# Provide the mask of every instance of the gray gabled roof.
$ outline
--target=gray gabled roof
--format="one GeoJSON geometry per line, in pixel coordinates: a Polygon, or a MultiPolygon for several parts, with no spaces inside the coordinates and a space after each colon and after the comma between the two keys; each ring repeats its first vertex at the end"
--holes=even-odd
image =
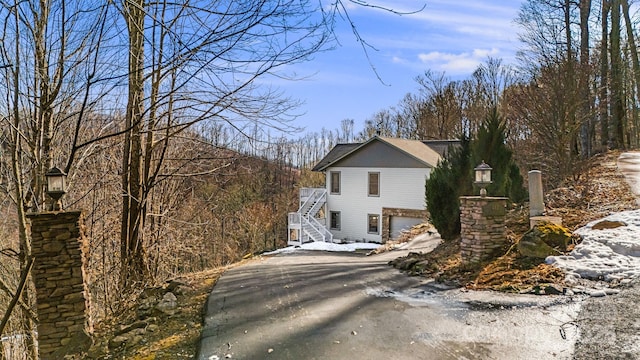
{"type": "Polygon", "coordinates": [[[367,141],[362,143],[337,144],[311,171],[323,171],[328,167],[358,151],[373,141],[380,141],[389,145],[399,150],[430,167],[436,167],[441,157],[439,153],[435,151],[421,141],[404,139],[383,137],[375,135],[367,141]]]}
{"type": "Polygon", "coordinates": [[[460,147],[461,142],[458,140],[451,139],[449,140],[422,140],[423,143],[428,146],[432,149],[440,154],[440,156],[445,157],[451,148],[460,147]]]}
{"type": "Polygon", "coordinates": [[[313,171],[321,171],[339,159],[343,158],[347,154],[351,153],[354,149],[359,147],[362,143],[345,143],[335,145],[333,149],[331,149],[329,153],[316,164],[312,170],[313,171]]]}

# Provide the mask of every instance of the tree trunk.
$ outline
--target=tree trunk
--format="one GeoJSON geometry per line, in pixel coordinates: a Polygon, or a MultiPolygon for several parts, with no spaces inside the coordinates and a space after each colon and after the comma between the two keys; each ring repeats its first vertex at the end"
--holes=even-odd
{"type": "Polygon", "coordinates": [[[600,76],[599,99],[599,112],[601,136],[601,145],[604,150],[610,148],[609,115],[608,116],[609,104],[609,96],[608,92],[609,86],[609,64],[608,49],[609,45],[608,28],[608,19],[610,7],[610,0],[602,0],[602,12],[601,16],[602,22],[601,34],[602,38],[601,42],[600,61],[600,76]]]}
{"type": "Polygon", "coordinates": [[[575,103],[582,101],[578,96],[579,78],[577,83],[576,67],[573,43],[573,35],[571,29],[571,0],[563,0],[564,27],[566,42],[566,74],[568,75],[563,78],[566,83],[566,88],[570,91],[568,100],[571,104],[567,104],[566,125],[566,130],[570,132],[570,146],[568,155],[571,163],[579,155],[578,136],[578,131],[579,122],[576,111],[580,107],[575,103]]]}
{"type": "Polygon", "coordinates": [[[581,154],[584,159],[592,155],[592,136],[590,132],[592,127],[592,115],[591,111],[592,103],[589,82],[589,76],[591,72],[589,57],[590,57],[589,44],[589,18],[591,6],[591,0],[582,0],[580,3],[580,68],[578,83],[579,100],[582,101],[581,112],[581,129],[580,134],[581,154]]]}
{"type": "Polygon", "coordinates": [[[142,189],[141,171],[142,161],[142,138],[141,133],[144,108],[144,4],[143,0],[126,1],[123,10],[128,29],[129,41],[129,69],[128,100],[126,114],[126,128],[130,130],[126,131],[123,149],[122,182],[123,199],[121,229],[121,285],[122,289],[129,288],[137,282],[143,281],[147,274],[145,262],[144,250],[140,232],[143,224],[141,201],[142,189]]]}
{"type": "MultiPolygon", "coordinates": [[[[28,233],[26,216],[27,206],[25,199],[23,185],[23,169],[20,161],[22,142],[22,137],[20,133],[21,125],[20,102],[20,72],[21,68],[20,45],[20,24],[19,11],[14,11],[16,36],[15,45],[15,60],[13,64],[13,83],[13,117],[11,163],[12,173],[15,183],[15,187],[14,191],[17,204],[17,209],[18,231],[20,251],[19,255],[20,269],[23,274],[27,270],[28,262],[31,257],[31,242],[28,233]]],[[[31,335],[27,337],[26,344],[30,357],[34,359],[38,359],[38,351],[36,339],[36,325],[23,309],[23,319],[26,325],[26,331],[31,335]]],[[[22,293],[22,301],[30,305],[28,288],[27,286],[22,293]]]]}
{"type": "Polygon", "coordinates": [[[624,139],[625,119],[623,84],[623,75],[621,50],[620,27],[620,0],[611,0],[611,29],[610,38],[611,44],[610,48],[611,64],[611,107],[612,147],[615,149],[624,149],[625,145],[624,139]]]}
{"type": "MultiPolygon", "coordinates": [[[[635,88],[635,98],[640,97],[640,63],[638,55],[638,49],[635,40],[635,36],[632,23],[630,17],[628,0],[621,0],[622,9],[625,22],[628,43],[630,50],[634,78],[635,88]]],[[[635,126],[634,129],[635,134],[633,143],[637,145],[637,134],[638,130],[635,126]]],[[[637,114],[637,104],[638,98],[633,103],[634,114],[637,114]]],[[[634,123],[637,123],[637,115],[634,118],[634,123]]]]}

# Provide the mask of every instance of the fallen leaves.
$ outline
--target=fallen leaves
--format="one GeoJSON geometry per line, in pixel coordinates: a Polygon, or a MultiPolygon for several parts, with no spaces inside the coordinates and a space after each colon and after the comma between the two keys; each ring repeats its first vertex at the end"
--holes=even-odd
{"type": "MultiPolygon", "coordinates": [[[[409,254],[411,258],[392,262],[396,264],[412,264],[407,272],[413,275],[419,275],[434,278],[439,281],[477,290],[487,289],[510,292],[528,292],[545,294],[561,292],[564,284],[564,273],[558,268],[545,264],[543,259],[532,259],[520,256],[514,246],[529,228],[529,212],[528,205],[514,207],[508,212],[506,220],[507,240],[511,248],[493,260],[483,264],[465,265],[461,262],[459,240],[443,241],[433,252],[426,254],[409,254]],[[426,264],[430,265],[414,269],[415,264],[426,264]]],[[[610,152],[593,157],[591,166],[581,176],[570,180],[562,187],[552,190],[545,194],[545,215],[561,217],[565,227],[572,231],[592,221],[613,213],[637,208],[636,199],[623,176],[617,169],[618,152],[610,152]]]]}

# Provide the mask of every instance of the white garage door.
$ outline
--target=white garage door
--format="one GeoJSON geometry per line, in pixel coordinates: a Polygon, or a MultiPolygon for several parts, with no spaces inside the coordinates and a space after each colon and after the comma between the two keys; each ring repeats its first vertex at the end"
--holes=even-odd
{"type": "Polygon", "coordinates": [[[423,222],[423,220],[419,218],[402,217],[398,216],[391,216],[390,219],[390,236],[392,240],[397,238],[403,230],[408,230],[412,227],[419,224],[423,222]]]}

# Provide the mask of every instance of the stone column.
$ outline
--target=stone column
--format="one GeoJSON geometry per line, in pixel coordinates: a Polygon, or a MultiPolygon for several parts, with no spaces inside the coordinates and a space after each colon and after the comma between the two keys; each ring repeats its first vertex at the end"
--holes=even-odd
{"type": "Polygon", "coordinates": [[[529,200],[530,198],[530,217],[540,216],[543,215],[545,209],[544,205],[543,196],[543,191],[541,173],[539,170],[532,170],[528,172],[529,200]]]}
{"type": "Polygon", "coordinates": [[[38,330],[38,338],[41,360],[61,359],[65,356],[87,350],[91,344],[92,325],[90,317],[90,294],[87,287],[85,270],[87,261],[88,242],[84,232],[82,212],[45,212],[26,215],[31,222],[32,252],[35,259],[32,274],[36,289],[37,311],[39,319],[38,330]]]}
{"type": "Polygon", "coordinates": [[[487,259],[497,250],[504,246],[506,242],[506,236],[505,219],[507,198],[499,197],[489,197],[469,196],[471,197],[460,197],[461,239],[461,252],[462,262],[466,264],[479,262],[487,259]]]}

